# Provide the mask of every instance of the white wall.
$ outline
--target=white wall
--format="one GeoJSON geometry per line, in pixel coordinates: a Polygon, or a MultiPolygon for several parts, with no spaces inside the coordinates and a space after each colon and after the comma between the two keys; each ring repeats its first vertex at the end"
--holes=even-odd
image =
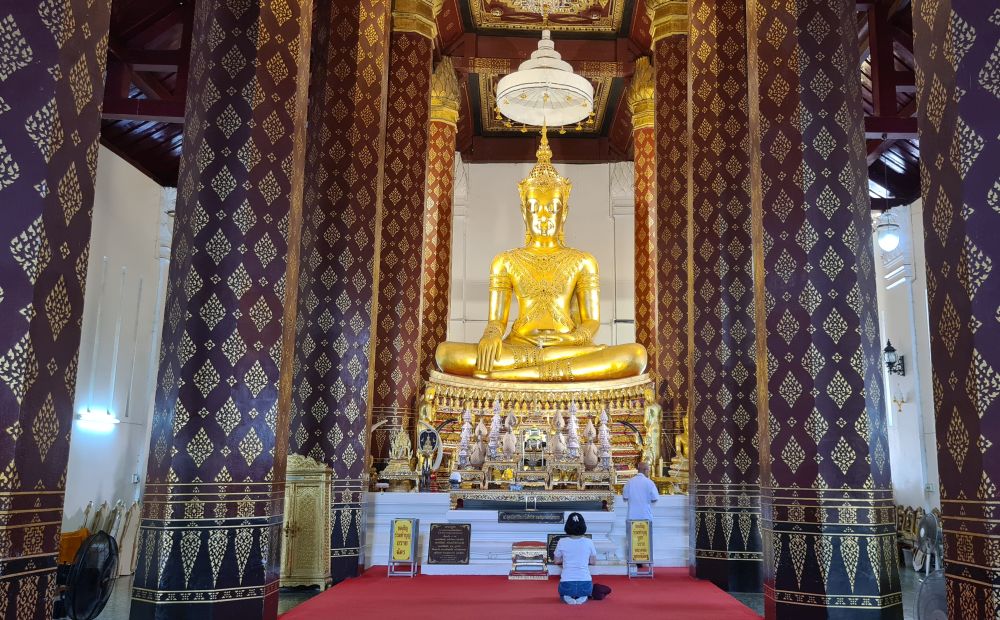
{"type": "MultiPolygon", "coordinates": [[[[516,184],[529,173],[533,164],[464,164],[459,160],[457,164],[453,228],[452,289],[448,339],[477,343],[486,324],[489,268],[493,257],[504,250],[522,246],[524,242],[524,230],[516,184]]],[[[634,342],[634,249],[633,180],[630,162],[621,164],[573,165],[556,164],[558,171],[573,182],[566,232],[567,244],[593,254],[599,262],[601,278],[601,325],[595,340],[603,344],[634,342]]],[[[511,323],[517,315],[516,304],[512,304],[511,323]]]]}
{"type": "Polygon", "coordinates": [[[82,524],[82,512],[89,500],[98,503],[122,499],[129,503],[140,496],[140,485],[133,482],[133,474],[143,480],[148,450],[149,422],[151,417],[168,253],[161,249],[165,244],[168,252],[172,219],[165,213],[173,208],[173,190],[166,190],[102,146],[99,156],[76,395],[76,411],[91,410],[109,411],[122,422],[103,431],[88,429],[86,424],[75,419],[72,430],[64,512],[64,528],[75,528],[82,524]]]}
{"type": "Polygon", "coordinates": [[[877,245],[877,235],[873,237],[876,258],[879,314],[883,348],[887,339],[904,359],[905,375],[885,374],[889,442],[892,478],[896,503],[929,509],[940,505],[931,369],[922,206],[919,201],[910,206],[893,208],[892,212],[900,228],[901,244],[895,251],[886,253],[877,245]]]}

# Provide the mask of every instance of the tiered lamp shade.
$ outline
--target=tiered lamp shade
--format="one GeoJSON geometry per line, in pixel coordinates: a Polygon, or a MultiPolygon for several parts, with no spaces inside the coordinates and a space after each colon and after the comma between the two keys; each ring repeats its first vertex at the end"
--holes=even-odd
{"type": "Polygon", "coordinates": [[[589,117],[594,107],[594,86],[584,77],[574,74],[571,65],[561,59],[561,55],[556,52],[548,30],[544,30],[536,51],[520,65],[518,70],[500,79],[497,85],[497,105],[501,113],[512,121],[533,126],[559,126],[575,124],[589,117]]]}

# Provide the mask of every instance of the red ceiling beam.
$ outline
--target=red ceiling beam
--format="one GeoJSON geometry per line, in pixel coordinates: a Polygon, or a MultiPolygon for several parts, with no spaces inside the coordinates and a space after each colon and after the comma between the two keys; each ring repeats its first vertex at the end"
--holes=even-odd
{"type": "MultiPolygon", "coordinates": [[[[463,153],[463,161],[482,163],[505,163],[534,161],[538,143],[537,136],[529,134],[525,136],[507,137],[474,137],[471,149],[463,153]]],[[[553,154],[553,160],[562,163],[589,163],[616,161],[621,158],[612,153],[609,139],[603,137],[583,139],[577,138],[563,138],[556,136],[548,138],[553,154]]]]}
{"type": "Polygon", "coordinates": [[[894,50],[888,22],[888,5],[881,3],[868,12],[869,38],[869,46],[871,53],[871,76],[874,116],[894,116],[897,111],[894,50]]]}
{"type": "Polygon", "coordinates": [[[171,73],[176,72],[178,67],[187,55],[187,50],[116,49],[116,54],[121,61],[131,66],[134,71],[141,72],[152,72],[171,73]]]}
{"type": "Polygon", "coordinates": [[[168,123],[183,123],[194,10],[194,3],[189,3],[170,13],[179,17],[183,26],[180,50],[151,50],[126,48],[116,40],[109,41],[108,50],[109,59],[104,101],[102,107],[102,118],[110,120],[126,120],[168,123]],[[176,72],[175,88],[172,92],[154,73],[176,72]],[[145,99],[129,98],[129,84],[134,84],[145,95],[145,99]]]}
{"type": "Polygon", "coordinates": [[[170,123],[184,123],[184,103],[180,101],[145,99],[105,99],[102,109],[102,118],[108,120],[125,120],[170,123]]]}
{"type": "MultiPolygon", "coordinates": [[[[538,39],[531,37],[515,37],[484,35],[465,33],[459,37],[444,51],[444,55],[455,57],[501,58],[519,62],[528,58],[537,49],[538,39]]],[[[609,40],[575,39],[555,39],[555,47],[564,60],[570,62],[633,62],[642,52],[627,38],[609,40]]]]}
{"type": "Polygon", "coordinates": [[[865,135],[867,139],[918,139],[918,128],[917,119],[913,117],[887,117],[873,116],[865,118],[865,135]]]}
{"type": "MultiPolygon", "coordinates": [[[[144,19],[133,22],[128,19],[124,20],[130,23],[129,27],[116,32],[117,36],[128,43],[130,47],[141,49],[155,43],[170,32],[175,27],[183,23],[184,18],[181,5],[163,6],[160,10],[151,13],[144,19]]],[[[144,3],[132,3],[139,10],[148,10],[144,3]]]]}

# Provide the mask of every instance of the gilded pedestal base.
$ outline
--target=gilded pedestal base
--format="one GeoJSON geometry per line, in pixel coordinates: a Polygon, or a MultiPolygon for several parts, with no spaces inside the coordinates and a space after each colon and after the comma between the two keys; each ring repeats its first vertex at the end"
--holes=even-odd
{"type": "Polygon", "coordinates": [[[379,479],[388,482],[390,491],[399,492],[407,492],[417,487],[420,478],[419,473],[414,471],[412,467],[412,463],[408,460],[393,459],[379,475],[379,479]]]}

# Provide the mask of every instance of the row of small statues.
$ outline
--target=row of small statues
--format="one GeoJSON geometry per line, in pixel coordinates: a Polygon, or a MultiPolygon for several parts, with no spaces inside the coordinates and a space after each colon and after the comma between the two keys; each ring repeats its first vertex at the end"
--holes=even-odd
{"type": "MultiPolygon", "coordinates": [[[[581,460],[587,470],[593,470],[599,466],[610,467],[611,459],[611,446],[607,412],[602,412],[600,419],[600,432],[595,426],[592,420],[588,420],[583,432],[585,443],[581,449],[579,428],[575,407],[571,406],[568,423],[560,411],[555,413],[554,428],[547,433],[543,429],[532,428],[524,431],[523,448],[532,452],[540,452],[544,441],[544,451],[556,459],[581,460]]],[[[481,418],[473,431],[471,413],[466,409],[463,413],[463,424],[458,453],[458,464],[461,469],[480,469],[487,460],[513,460],[519,451],[516,429],[517,419],[513,412],[508,412],[505,418],[501,416],[501,405],[496,401],[489,431],[481,418]]]]}

